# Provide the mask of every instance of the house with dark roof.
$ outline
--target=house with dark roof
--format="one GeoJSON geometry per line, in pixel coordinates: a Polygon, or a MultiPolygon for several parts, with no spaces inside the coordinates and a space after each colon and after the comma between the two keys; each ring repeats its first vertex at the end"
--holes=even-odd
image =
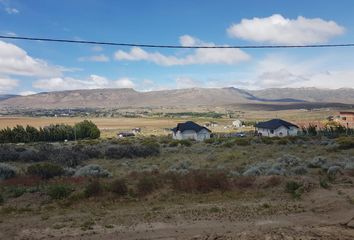
{"type": "Polygon", "coordinates": [[[176,127],[172,129],[171,128],[172,132],[173,139],[181,140],[188,139],[192,139],[198,141],[202,141],[210,138],[211,132],[207,127],[201,126],[196,123],[192,121],[188,121],[184,123],[178,123],[176,127]]]}
{"type": "Polygon", "coordinates": [[[289,136],[295,136],[298,134],[299,128],[298,126],[292,123],[285,121],[281,119],[273,119],[268,121],[262,122],[260,122],[255,125],[257,133],[262,136],[274,137],[276,136],[280,137],[289,136]]]}

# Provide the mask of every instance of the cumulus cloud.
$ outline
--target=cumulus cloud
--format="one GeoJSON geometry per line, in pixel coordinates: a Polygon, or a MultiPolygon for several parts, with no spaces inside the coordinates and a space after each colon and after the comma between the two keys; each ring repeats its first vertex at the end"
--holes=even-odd
{"type": "Polygon", "coordinates": [[[90,62],[109,62],[109,57],[105,56],[107,55],[101,54],[100,55],[96,55],[92,56],[82,57],[78,58],[78,61],[83,62],[87,61],[90,62]]]}
{"type": "Polygon", "coordinates": [[[65,90],[86,89],[91,89],[108,88],[112,87],[123,88],[131,88],[135,87],[134,82],[127,78],[124,78],[113,81],[101,76],[95,75],[91,75],[86,79],[80,79],[68,77],[59,77],[47,79],[43,79],[36,81],[32,84],[34,88],[47,91],[65,90]]]}
{"type": "Polygon", "coordinates": [[[300,61],[297,59],[292,59],[288,57],[280,55],[270,55],[256,63],[254,69],[255,75],[251,77],[246,88],[258,89],[271,88],[279,88],[288,87],[292,88],[305,87],[330,88],[330,89],[345,88],[354,88],[354,71],[349,68],[338,69],[329,61],[336,61],[334,59],[323,57],[320,59],[315,58],[304,61],[300,61]]]}
{"type": "MultiPolygon", "coordinates": [[[[250,56],[246,53],[239,49],[198,49],[192,50],[193,52],[182,57],[174,55],[165,55],[158,52],[148,52],[138,47],[134,47],[129,51],[118,50],[114,55],[115,59],[119,61],[146,61],[154,63],[159,65],[166,66],[184,65],[199,64],[235,64],[244,61],[249,60],[250,56]]],[[[182,46],[194,46],[199,45],[212,46],[216,46],[212,43],[205,43],[198,39],[188,35],[180,36],[180,42],[182,46]]]]}
{"type": "Polygon", "coordinates": [[[323,43],[336,36],[343,34],[345,30],[344,28],[333,21],[327,21],[320,18],[307,18],[300,16],[296,19],[288,19],[279,14],[275,14],[271,16],[264,18],[243,19],[240,23],[231,25],[227,30],[228,34],[232,37],[259,42],[281,44],[310,44],[323,43]]]}
{"type": "Polygon", "coordinates": [[[17,46],[13,44],[0,41],[0,74],[9,75],[31,76],[44,77],[56,76],[60,76],[64,70],[62,67],[57,66],[53,66],[49,64],[43,60],[34,58],[28,55],[26,51],[17,46]]]}
{"type": "Polygon", "coordinates": [[[7,92],[12,90],[16,88],[18,85],[18,80],[12,79],[8,77],[1,77],[0,75],[0,93],[7,93],[7,92]]]}
{"type": "Polygon", "coordinates": [[[114,86],[120,88],[134,88],[135,86],[134,82],[128,78],[121,78],[121,79],[114,81],[114,86]]]}

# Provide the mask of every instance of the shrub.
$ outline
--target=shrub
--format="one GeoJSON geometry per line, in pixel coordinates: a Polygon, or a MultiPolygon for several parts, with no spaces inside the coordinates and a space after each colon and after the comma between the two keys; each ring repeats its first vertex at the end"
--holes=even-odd
{"type": "Polygon", "coordinates": [[[0,157],[1,161],[14,161],[18,160],[19,156],[19,154],[16,150],[16,149],[11,146],[3,145],[1,145],[0,148],[0,157]]]}
{"type": "Polygon", "coordinates": [[[303,192],[303,184],[299,183],[295,181],[289,181],[286,183],[285,190],[286,192],[291,194],[294,198],[300,198],[300,197],[303,192]]]}
{"type": "Polygon", "coordinates": [[[98,128],[92,121],[85,120],[81,122],[76,124],[75,123],[74,129],[76,134],[76,138],[81,139],[95,139],[100,137],[100,131],[98,128]]]}
{"type": "Polygon", "coordinates": [[[212,173],[208,173],[204,171],[194,171],[184,175],[178,175],[174,176],[172,183],[173,188],[178,191],[191,192],[205,193],[210,192],[214,190],[219,190],[223,192],[230,188],[230,184],[226,174],[217,172],[212,173]]]}
{"type": "Polygon", "coordinates": [[[239,146],[246,146],[250,145],[250,139],[244,138],[236,138],[234,139],[234,143],[235,143],[239,146]]]}
{"type": "Polygon", "coordinates": [[[336,141],[339,146],[337,147],[340,149],[349,149],[354,148],[354,138],[352,137],[341,137],[336,140],[338,141],[336,141]]]}
{"type": "Polygon", "coordinates": [[[192,146],[192,144],[191,140],[186,139],[184,140],[180,140],[179,143],[180,145],[188,147],[192,146]]]}
{"type": "Polygon", "coordinates": [[[105,154],[106,157],[113,159],[131,158],[138,157],[142,157],[155,156],[159,154],[160,153],[160,149],[158,144],[148,144],[146,145],[124,145],[112,146],[106,149],[105,154]]]}
{"type": "Polygon", "coordinates": [[[140,178],[137,184],[137,190],[138,194],[144,196],[151,193],[159,187],[159,182],[156,176],[142,176],[144,177],[140,178]]]}
{"type": "Polygon", "coordinates": [[[14,186],[15,187],[10,187],[8,190],[9,195],[14,198],[20,197],[21,196],[26,192],[26,188],[22,187],[14,186]]]}
{"type": "Polygon", "coordinates": [[[35,151],[30,149],[24,151],[19,154],[19,159],[20,161],[29,162],[36,162],[40,161],[47,160],[47,157],[43,158],[43,156],[39,154],[35,151]]]}
{"type": "Polygon", "coordinates": [[[272,138],[268,137],[262,137],[261,139],[262,143],[269,145],[274,143],[272,142],[274,142],[272,138]]]}
{"type": "Polygon", "coordinates": [[[279,145],[286,145],[290,142],[286,139],[284,138],[277,141],[278,146],[279,145]]]}
{"type": "Polygon", "coordinates": [[[103,190],[101,183],[96,179],[96,180],[91,181],[85,188],[84,193],[86,197],[90,197],[97,196],[101,194],[103,190]]]}
{"type": "Polygon", "coordinates": [[[110,177],[111,175],[111,174],[108,170],[104,169],[100,166],[96,164],[89,164],[77,170],[74,175],[76,177],[82,176],[89,177],[110,177]]]}
{"type": "Polygon", "coordinates": [[[49,179],[54,177],[63,175],[65,172],[63,168],[61,166],[49,163],[39,163],[29,166],[27,169],[27,173],[30,175],[38,176],[44,179],[49,179]]]}
{"type": "Polygon", "coordinates": [[[110,189],[111,191],[119,196],[122,196],[127,195],[128,191],[128,188],[125,181],[122,179],[115,179],[110,185],[110,189]]]}
{"type": "Polygon", "coordinates": [[[320,178],[319,183],[322,188],[326,189],[330,188],[329,187],[328,179],[326,178],[320,178]]]}
{"type": "Polygon", "coordinates": [[[51,197],[53,199],[63,199],[69,197],[69,196],[73,190],[73,189],[71,186],[60,184],[56,185],[52,185],[48,187],[47,191],[47,195],[51,197]]]}
{"type": "Polygon", "coordinates": [[[266,180],[264,187],[267,188],[271,187],[275,187],[281,184],[281,177],[277,176],[272,176],[266,180]]]}
{"type": "Polygon", "coordinates": [[[237,178],[233,181],[233,183],[236,188],[245,189],[250,188],[254,185],[256,178],[253,176],[241,176],[237,178]]]}
{"type": "Polygon", "coordinates": [[[75,146],[71,148],[69,147],[61,147],[57,149],[53,150],[53,151],[50,156],[50,159],[55,162],[61,165],[63,165],[69,167],[75,167],[79,165],[82,161],[90,159],[89,158],[89,156],[82,151],[80,146],[75,146]]]}
{"type": "Polygon", "coordinates": [[[4,202],[4,198],[2,194],[0,192],[0,204],[1,206],[4,202]]]}
{"type": "Polygon", "coordinates": [[[4,163],[0,163],[0,180],[2,180],[12,178],[16,176],[16,168],[4,163]]]}

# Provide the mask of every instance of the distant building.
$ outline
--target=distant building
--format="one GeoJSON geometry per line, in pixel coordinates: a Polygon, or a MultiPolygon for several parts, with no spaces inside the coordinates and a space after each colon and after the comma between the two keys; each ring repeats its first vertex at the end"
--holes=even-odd
{"type": "Polygon", "coordinates": [[[136,135],[134,133],[130,132],[121,132],[116,135],[120,138],[130,137],[134,137],[136,135]]]}
{"type": "Polygon", "coordinates": [[[238,119],[232,122],[233,127],[238,128],[242,127],[242,125],[243,125],[241,120],[238,119]]]}
{"type": "Polygon", "coordinates": [[[264,122],[260,122],[256,124],[256,130],[259,135],[264,136],[272,137],[279,136],[277,137],[292,136],[296,136],[299,130],[298,126],[289,122],[279,119],[272,119],[272,120],[264,122]]]}
{"type": "Polygon", "coordinates": [[[171,129],[173,134],[173,139],[181,140],[186,139],[192,139],[198,141],[202,141],[210,138],[211,132],[208,128],[199,125],[191,121],[188,121],[184,123],[178,123],[176,128],[171,129]]]}
{"type": "Polygon", "coordinates": [[[141,133],[141,128],[133,128],[132,131],[132,133],[136,134],[141,133]]]}
{"type": "Polygon", "coordinates": [[[339,118],[336,119],[337,123],[338,122],[345,127],[350,128],[354,128],[354,112],[340,112],[339,114],[339,118]]]}

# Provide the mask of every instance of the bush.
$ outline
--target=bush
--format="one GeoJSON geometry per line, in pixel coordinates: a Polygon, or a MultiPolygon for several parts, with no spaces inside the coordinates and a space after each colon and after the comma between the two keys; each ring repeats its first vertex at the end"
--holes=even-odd
{"type": "Polygon", "coordinates": [[[16,198],[21,196],[26,192],[26,188],[22,187],[15,186],[11,187],[8,189],[8,193],[10,197],[16,198]]]}
{"type": "Polygon", "coordinates": [[[262,137],[261,139],[262,143],[269,145],[274,143],[273,139],[269,137],[262,137]]]}
{"type": "Polygon", "coordinates": [[[209,173],[202,171],[194,171],[184,175],[178,175],[174,176],[172,183],[174,190],[186,192],[191,192],[206,193],[210,192],[214,190],[219,190],[223,192],[230,188],[230,184],[226,174],[217,172],[209,173]]]}
{"type": "Polygon", "coordinates": [[[19,154],[16,150],[16,149],[11,146],[3,145],[1,145],[0,148],[0,157],[1,161],[15,161],[19,159],[19,154]]]}
{"type": "Polygon", "coordinates": [[[158,145],[156,144],[148,144],[144,145],[124,145],[112,146],[106,149],[105,154],[106,157],[113,159],[131,158],[138,157],[142,157],[155,156],[159,154],[160,153],[160,149],[158,145]]]}
{"type": "Polygon", "coordinates": [[[285,190],[286,192],[291,194],[294,198],[300,198],[302,193],[303,193],[303,184],[293,181],[289,181],[286,183],[285,190]]]}
{"type": "Polygon", "coordinates": [[[66,185],[59,184],[61,185],[55,185],[49,186],[49,187],[47,191],[47,195],[51,197],[53,199],[63,199],[69,197],[73,190],[74,189],[70,186],[66,185]]]}
{"type": "Polygon", "coordinates": [[[50,156],[50,159],[55,162],[61,165],[63,165],[67,167],[75,167],[79,165],[82,161],[90,159],[89,158],[89,156],[83,152],[79,146],[75,146],[71,148],[69,147],[61,147],[57,149],[53,150],[53,151],[50,156]]]}
{"type": "Polygon", "coordinates": [[[19,159],[20,161],[29,162],[35,162],[47,160],[47,157],[43,158],[43,156],[39,154],[35,151],[31,149],[23,151],[19,155],[19,159]]]}
{"type": "Polygon", "coordinates": [[[281,139],[277,141],[277,144],[280,145],[286,145],[290,142],[288,140],[284,138],[285,139],[281,139]]]}
{"type": "Polygon", "coordinates": [[[159,182],[156,176],[145,176],[141,178],[140,178],[137,184],[137,191],[139,195],[144,196],[151,193],[159,187],[159,182]]]}
{"type": "Polygon", "coordinates": [[[74,129],[76,136],[77,139],[95,139],[100,137],[100,131],[98,128],[92,121],[85,120],[81,122],[76,124],[75,123],[74,129]]]}
{"type": "Polygon", "coordinates": [[[84,193],[86,197],[91,197],[100,195],[103,191],[103,189],[101,183],[97,180],[92,180],[85,188],[84,193]]]}
{"type": "Polygon", "coordinates": [[[12,178],[16,176],[16,168],[4,163],[0,163],[0,180],[2,180],[12,178]]]}
{"type": "Polygon", "coordinates": [[[35,164],[28,167],[27,169],[27,173],[30,175],[38,176],[44,179],[49,179],[54,177],[63,175],[65,172],[63,168],[61,166],[49,163],[38,163],[40,164],[35,164]]]}
{"type": "Polygon", "coordinates": [[[123,196],[127,195],[128,191],[128,188],[125,181],[122,179],[115,179],[110,185],[110,191],[111,191],[119,196],[123,196]]]}
{"type": "Polygon", "coordinates": [[[111,173],[105,169],[104,169],[100,166],[96,164],[89,164],[77,170],[74,175],[76,177],[82,176],[89,177],[110,177],[111,175],[111,173]]]}
{"type": "Polygon", "coordinates": [[[250,140],[246,138],[235,138],[234,141],[235,144],[236,142],[236,145],[241,146],[246,146],[250,145],[250,140]]]}
{"type": "Polygon", "coordinates": [[[338,148],[341,149],[349,149],[354,148],[354,138],[352,137],[341,137],[336,140],[338,141],[336,141],[339,146],[338,148]]]}

